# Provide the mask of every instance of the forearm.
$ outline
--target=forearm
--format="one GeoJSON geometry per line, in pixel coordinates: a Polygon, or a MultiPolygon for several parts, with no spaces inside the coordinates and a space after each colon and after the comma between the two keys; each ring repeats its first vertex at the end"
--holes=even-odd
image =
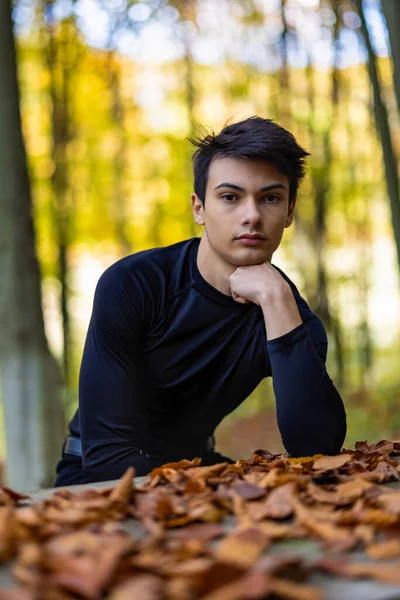
{"type": "Polygon", "coordinates": [[[92,324],[89,329],[80,371],[79,386],[79,404],[80,426],[83,454],[83,468],[90,481],[98,481],[119,478],[133,464],[137,454],[133,441],[135,437],[133,427],[135,420],[134,410],[136,393],[134,363],[128,366],[105,351],[103,344],[97,339],[92,324]]]}
{"type": "Polygon", "coordinates": [[[318,453],[335,454],[339,452],[343,443],[346,431],[346,417],[343,403],[339,394],[326,371],[324,363],[314,348],[304,325],[300,325],[294,330],[278,338],[266,341],[270,359],[276,402],[278,424],[286,450],[293,456],[306,456],[318,453]]]}
{"type": "Polygon", "coordinates": [[[302,320],[294,297],[289,285],[285,284],[286,285],[279,290],[279,294],[266,294],[262,299],[260,304],[262,309],[266,328],[267,339],[270,340],[280,337],[293,330],[301,324],[302,320]]]}
{"type": "MultiPolygon", "coordinates": [[[[138,471],[138,464],[145,463],[146,459],[140,455],[139,451],[134,449],[132,444],[122,439],[116,440],[112,443],[104,443],[100,441],[97,442],[92,440],[87,443],[83,440],[83,467],[88,478],[91,482],[104,481],[118,479],[122,476],[129,467],[134,466],[136,471],[138,471]]],[[[139,468],[138,476],[142,475],[139,468]]],[[[144,464],[144,468],[148,465],[144,464]]]]}

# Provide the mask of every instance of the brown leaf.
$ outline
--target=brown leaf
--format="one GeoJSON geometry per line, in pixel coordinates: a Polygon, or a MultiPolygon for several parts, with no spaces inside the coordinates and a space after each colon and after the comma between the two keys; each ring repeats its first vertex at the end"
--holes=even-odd
{"type": "Polygon", "coordinates": [[[266,450],[262,449],[256,449],[253,454],[248,461],[249,463],[253,459],[257,458],[261,459],[265,461],[269,461],[275,459],[277,455],[273,454],[266,450]]]}
{"type": "Polygon", "coordinates": [[[206,594],[211,592],[216,589],[229,583],[234,581],[245,574],[246,569],[234,563],[229,563],[217,560],[212,562],[209,568],[204,574],[205,575],[196,582],[196,590],[201,598],[206,594]]]}
{"type": "Polygon", "coordinates": [[[382,440],[376,444],[369,445],[366,441],[356,442],[355,447],[357,452],[361,452],[365,454],[369,454],[378,453],[385,456],[389,456],[393,452],[394,448],[394,443],[390,441],[386,440],[382,440]]]}
{"type": "Polygon", "coordinates": [[[228,534],[219,544],[215,552],[216,557],[220,560],[224,562],[232,563],[241,567],[246,568],[254,564],[262,552],[269,544],[268,538],[258,528],[248,528],[228,534]]]}
{"type": "Polygon", "coordinates": [[[179,540],[184,541],[194,539],[198,541],[207,542],[213,539],[220,537],[224,534],[224,529],[221,525],[214,523],[194,523],[196,524],[191,524],[182,529],[177,531],[174,535],[175,538],[176,536],[179,540]]]}
{"type": "Polygon", "coordinates": [[[292,523],[289,525],[273,522],[275,521],[263,521],[257,524],[257,528],[271,540],[294,537],[305,537],[305,530],[300,528],[297,524],[292,523]]]}
{"type": "Polygon", "coordinates": [[[375,534],[374,527],[367,525],[361,524],[354,527],[353,532],[357,539],[363,542],[366,546],[373,543],[375,534]]]}
{"type": "Polygon", "coordinates": [[[378,564],[368,563],[351,563],[347,561],[338,561],[326,559],[315,562],[315,567],[338,576],[343,577],[365,578],[374,579],[389,584],[400,584],[400,567],[399,563],[382,563],[378,564]]]}
{"type": "Polygon", "coordinates": [[[266,490],[261,487],[245,482],[239,482],[232,485],[230,489],[239,495],[243,499],[247,501],[256,500],[263,498],[266,494],[266,490]]]}
{"type": "Polygon", "coordinates": [[[353,509],[348,516],[353,518],[353,522],[369,524],[379,528],[384,528],[394,526],[400,523],[400,518],[399,516],[385,511],[381,509],[369,508],[361,501],[360,505],[355,505],[353,509]]]}
{"type": "MultiPolygon", "coordinates": [[[[188,471],[187,475],[194,478],[202,478],[206,481],[219,475],[228,467],[228,463],[218,463],[213,465],[205,466],[195,466],[188,471]]],[[[229,465],[230,467],[233,465],[229,465]]]]}
{"type": "Polygon", "coordinates": [[[324,471],[326,470],[337,469],[341,467],[350,461],[352,457],[348,454],[340,454],[335,456],[323,456],[319,458],[313,462],[313,470],[319,470],[324,471]]]}
{"type": "Polygon", "coordinates": [[[23,545],[19,551],[17,559],[12,568],[12,573],[15,579],[23,585],[33,587],[40,581],[41,573],[40,571],[43,553],[43,549],[37,544],[33,542],[28,542],[23,545]]]}
{"type": "Polygon", "coordinates": [[[263,518],[283,519],[289,517],[293,512],[293,501],[296,488],[296,484],[292,481],[274,489],[270,492],[265,502],[265,509],[263,518]]]}
{"type": "Polygon", "coordinates": [[[0,505],[16,505],[22,500],[26,500],[30,499],[30,496],[24,494],[20,494],[16,492],[10,488],[2,486],[0,486],[0,505]]]}
{"type": "Polygon", "coordinates": [[[10,559],[16,550],[16,538],[17,524],[15,516],[15,509],[11,506],[0,506],[0,562],[6,561],[10,559]]]}
{"type": "Polygon", "coordinates": [[[193,588],[193,580],[189,578],[185,577],[174,577],[174,578],[167,580],[164,585],[165,600],[193,600],[194,595],[193,588]]]}
{"type": "Polygon", "coordinates": [[[379,559],[392,558],[396,556],[400,555],[400,539],[393,539],[379,542],[367,546],[366,550],[369,556],[374,559],[379,559]]]}
{"type": "Polygon", "coordinates": [[[178,475],[174,472],[184,469],[188,469],[194,467],[196,467],[201,464],[201,458],[195,458],[192,460],[184,459],[178,462],[167,463],[163,465],[152,470],[149,474],[149,478],[152,480],[159,476],[166,478],[168,480],[174,481],[178,475]],[[173,471],[174,473],[170,472],[173,471]]]}
{"type": "Polygon", "coordinates": [[[264,573],[258,572],[250,572],[232,582],[221,586],[202,597],[202,600],[261,600],[267,597],[271,591],[270,582],[270,577],[264,573]]]}
{"type": "Polygon", "coordinates": [[[109,498],[111,503],[119,505],[125,507],[129,502],[133,493],[133,482],[135,474],[135,470],[133,467],[129,467],[123,476],[119,481],[117,485],[112,491],[109,498]]]}
{"type": "Polygon", "coordinates": [[[382,507],[387,511],[396,515],[400,515],[400,490],[395,492],[385,493],[379,496],[375,501],[378,505],[382,507]]]}
{"type": "Polygon", "coordinates": [[[295,506],[296,515],[299,523],[303,525],[310,534],[328,543],[329,545],[337,550],[347,550],[355,546],[357,542],[357,538],[347,529],[325,521],[319,521],[314,518],[312,509],[307,509],[300,503],[296,501],[295,506]]]}
{"type": "Polygon", "coordinates": [[[324,596],[323,592],[314,586],[300,584],[287,580],[274,578],[270,581],[271,591],[278,595],[279,598],[290,600],[322,600],[324,596]]]}
{"type": "Polygon", "coordinates": [[[51,540],[45,547],[45,554],[42,560],[51,585],[62,588],[88,599],[95,599],[105,591],[117,568],[122,556],[132,551],[135,546],[133,538],[123,533],[114,532],[97,534],[87,531],[80,531],[51,540]]]}
{"type": "Polygon", "coordinates": [[[166,565],[159,570],[162,575],[179,577],[182,576],[191,577],[204,575],[209,569],[214,560],[207,557],[200,557],[187,560],[178,561],[174,564],[166,565]]]}
{"type": "Polygon", "coordinates": [[[267,554],[262,556],[253,569],[261,571],[275,577],[284,578],[290,578],[298,580],[303,580],[308,574],[309,568],[305,566],[303,559],[298,556],[292,556],[276,554],[267,554]]]}
{"type": "Polygon", "coordinates": [[[258,485],[265,476],[265,472],[255,471],[251,471],[249,472],[244,474],[243,476],[243,480],[249,483],[254,485],[258,485]]]}
{"type": "Polygon", "coordinates": [[[331,492],[313,484],[309,484],[306,490],[308,495],[315,501],[339,506],[343,506],[354,503],[358,499],[363,496],[366,491],[372,487],[372,484],[359,478],[357,478],[338,485],[335,491],[331,492]]]}
{"type": "Polygon", "coordinates": [[[163,590],[164,585],[162,579],[154,575],[145,574],[143,575],[138,575],[121,584],[115,588],[110,596],[110,600],[133,600],[137,598],[139,600],[159,600],[164,597],[163,590]]]}
{"type": "Polygon", "coordinates": [[[276,468],[272,468],[265,476],[264,474],[262,479],[259,481],[259,486],[267,489],[276,487],[280,484],[279,480],[282,474],[281,470],[276,468]]]}

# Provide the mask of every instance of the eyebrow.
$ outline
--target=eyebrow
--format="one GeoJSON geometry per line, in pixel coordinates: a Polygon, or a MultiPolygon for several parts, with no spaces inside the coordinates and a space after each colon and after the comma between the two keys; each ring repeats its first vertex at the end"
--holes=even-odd
{"type": "MultiPolygon", "coordinates": [[[[220,188],[229,188],[233,189],[237,191],[243,192],[247,191],[242,187],[232,183],[226,182],[224,182],[215,187],[214,190],[216,190],[220,188]]],[[[286,190],[286,188],[283,184],[279,183],[275,183],[277,184],[273,184],[260,188],[259,192],[266,192],[275,189],[282,189],[286,190]]]]}

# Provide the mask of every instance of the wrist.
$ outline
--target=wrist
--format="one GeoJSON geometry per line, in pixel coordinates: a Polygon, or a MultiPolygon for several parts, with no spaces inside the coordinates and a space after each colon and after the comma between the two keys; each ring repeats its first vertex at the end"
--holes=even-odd
{"type": "Polygon", "coordinates": [[[285,285],[279,286],[279,289],[266,289],[258,296],[259,304],[263,311],[272,307],[276,307],[289,306],[293,304],[296,304],[290,286],[285,281],[285,285]]]}

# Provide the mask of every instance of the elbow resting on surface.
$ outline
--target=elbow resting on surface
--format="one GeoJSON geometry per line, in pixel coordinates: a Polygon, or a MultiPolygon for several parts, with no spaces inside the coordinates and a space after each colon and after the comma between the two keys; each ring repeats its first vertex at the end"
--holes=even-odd
{"type": "Polygon", "coordinates": [[[293,425],[289,428],[282,427],[281,431],[283,444],[287,452],[293,457],[299,457],[312,456],[316,454],[335,455],[340,453],[346,434],[347,427],[346,422],[346,417],[344,416],[340,423],[333,431],[327,432],[323,428],[319,431],[308,432],[297,428],[293,432],[293,425]]]}

